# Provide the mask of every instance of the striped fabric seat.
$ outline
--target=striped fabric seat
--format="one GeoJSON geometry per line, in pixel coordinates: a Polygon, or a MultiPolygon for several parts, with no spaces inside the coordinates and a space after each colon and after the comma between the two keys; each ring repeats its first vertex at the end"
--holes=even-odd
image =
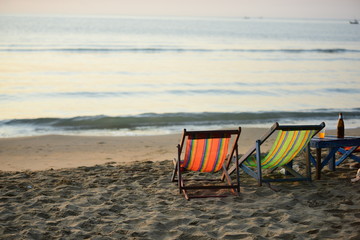
{"type": "MultiPolygon", "coordinates": [[[[295,181],[311,181],[310,145],[309,144],[312,137],[325,127],[325,123],[323,122],[318,125],[280,125],[277,121],[263,136],[256,140],[254,145],[244,154],[238,160],[240,168],[245,172],[258,181],[258,185],[261,186],[263,182],[268,183],[272,182],[295,181]],[[292,168],[291,162],[302,150],[305,150],[305,176],[292,168]],[[261,150],[261,145],[267,142],[267,141],[276,131],[278,134],[269,152],[263,158],[261,150]],[[286,171],[284,177],[275,176],[271,177],[266,176],[272,174],[272,170],[263,177],[262,170],[269,168],[276,168],[279,167],[283,167],[286,171]]],[[[227,172],[230,174],[236,171],[236,166],[232,166],[227,172]]]]}
{"type": "MultiPolygon", "coordinates": [[[[298,153],[304,149],[304,148],[309,142],[313,136],[317,131],[315,130],[286,131],[280,130],[276,139],[271,149],[267,155],[261,160],[261,166],[263,169],[270,168],[275,168],[286,164],[293,160],[298,153]]],[[[252,167],[256,167],[256,157],[250,157],[243,163],[247,166],[252,167]]]]}
{"type": "Polygon", "coordinates": [[[194,135],[188,137],[186,147],[184,159],[181,166],[187,170],[203,172],[216,172],[222,169],[222,167],[228,153],[229,139],[230,141],[231,135],[229,134],[223,134],[221,135],[215,134],[209,135],[200,134],[194,135]]]}
{"type": "Polygon", "coordinates": [[[239,159],[234,156],[239,156],[238,147],[238,142],[241,131],[240,126],[238,129],[226,130],[194,131],[187,131],[185,128],[180,142],[177,146],[178,152],[177,158],[173,160],[174,168],[171,180],[178,182],[179,192],[183,194],[188,201],[191,198],[216,197],[222,197],[227,196],[222,194],[208,195],[204,192],[200,191],[206,189],[210,190],[223,189],[230,189],[236,196],[240,191],[239,164],[239,159]],[[231,162],[235,163],[236,178],[236,182],[229,176],[228,171],[231,162]],[[190,174],[189,172],[201,172],[205,174],[190,174]],[[211,179],[205,176],[217,176],[211,179]],[[222,172],[222,174],[212,174],[216,172],[222,172]],[[188,191],[193,191],[190,195],[188,191]],[[188,177],[186,180],[184,177],[188,177]]]}

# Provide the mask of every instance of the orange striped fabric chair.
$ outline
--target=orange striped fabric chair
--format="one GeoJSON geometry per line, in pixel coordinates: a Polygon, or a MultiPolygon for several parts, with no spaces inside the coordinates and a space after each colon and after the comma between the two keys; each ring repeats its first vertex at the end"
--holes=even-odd
{"type": "MultiPolygon", "coordinates": [[[[187,191],[189,190],[204,189],[217,189],[228,188],[234,192],[240,192],[239,179],[239,175],[237,175],[237,183],[233,184],[227,172],[227,170],[233,157],[238,155],[238,141],[241,131],[241,127],[237,130],[227,130],[205,131],[188,131],[184,130],[183,136],[181,142],[178,146],[178,158],[174,160],[174,169],[172,177],[172,181],[176,181],[176,176],[180,193],[183,193],[186,199],[197,197],[214,197],[218,195],[196,195],[190,196],[187,191]],[[209,173],[215,173],[221,171],[225,177],[228,185],[221,184],[211,185],[189,185],[185,184],[184,173],[190,171],[209,173]],[[183,160],[182,158],[184,143],[186,143],[183,160]],[[233,139],[231,148],[229,149],[231,139],[233,139]]],[[[239,171],[237,168],[237,174],[239,171]]],[[[201,180],[208,181],[203,179],[201,180]]]]}
{"type": "MultiPolygon", "coordinates": [[[[256,141],[255,146],[253,147],[245,154],[240,158],[239,163],[242,170],[258,180],[258,184],[261,186],[263,182],[294,181],[305,181],[303,180],[311,181],[311,177],[309,152],[309,143],[312,137],[318,133],[321,129],[325,127],[325,123],[321,123],[320,125],[302,125],[298,126],[294,125],[283,125],[281,126],[276,122],[263,137],[256,141]],[[306,173],[306,178],[292,168],[292,160],[303,150],[307,150],[306,159],[306,164],[307,168],[306,173]],[[274,169],[280,167],[284,167],[288,175],[292,175],[292,178],[268,179],[263,178],[262,173],[262,169],[266,169],[269,168],[274,169]],[[279,132],[269,152],[264,157],[261,153],[260,147],[274,132],[279,132]],[[254,152],[256,156],[253,156],[254,152]]],[[[235,171],[236,167],[234,165],[229,171],[230,174],[235,171]]]]}

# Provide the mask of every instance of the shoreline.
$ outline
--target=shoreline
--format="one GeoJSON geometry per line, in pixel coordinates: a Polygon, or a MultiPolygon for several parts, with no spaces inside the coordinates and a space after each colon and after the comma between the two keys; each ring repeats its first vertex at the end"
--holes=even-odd
{"type": "MultiPolygon", "coordinates": [[[[50,135],[27,137],[5,138],[0,138],[0,171],[23,171],[27,170],[34,171],[51,169],[74,168],[82,166],[93,166],[99,164],[110,163],[127,163],[137,161],[153,161],[172,160],[176,155],[176,146],[180,141],[182,131],[177,134],[150,136],[79,136],[57,135],[50,135]]],[[[262,128],[243,128],[239,141],[239,150],[240,154],[245,152],[254,144],[256,139],[260,138],[268,129],[262,128]]],[[[360,136],[360,128],[354,129],[346,129],[346,135],[360,136]]],[[[336,130],[329,130],[325,133],[329,135],[335,134],[336,130]]],[[[262,150],[266,151],[269,145],[264,145],[262,150]]]]}

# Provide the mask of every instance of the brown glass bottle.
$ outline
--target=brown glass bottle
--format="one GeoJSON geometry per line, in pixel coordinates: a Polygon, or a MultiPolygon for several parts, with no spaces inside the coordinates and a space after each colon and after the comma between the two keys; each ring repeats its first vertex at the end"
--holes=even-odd
{"type": "Polygon", "coordinates": [[[343,117],[342,113],[339,113],[339,117],[337,127],[337,138],[344,138],[344,132],[345,130],[343,117]]]}

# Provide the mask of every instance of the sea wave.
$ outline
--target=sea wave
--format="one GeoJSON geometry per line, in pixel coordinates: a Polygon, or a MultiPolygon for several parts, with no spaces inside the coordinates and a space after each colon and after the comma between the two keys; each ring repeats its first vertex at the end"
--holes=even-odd
{"type": "Polygon", "coordinates": [[[116,48],[89,47],[79,48],[75,47],[55,48],[45,48],[29,47],[31,48],[13,47],[9,48],[5,47],[0,47],[0,52],[50,52],[85,53],[111,53],[115,52],[134,53],[138,52],[145,53],[177,52],[179,53],[186,52],[197,52],[201,53],[214,52],[232,52],[255,53],[278,53],[276,52],[285,53],[327,53],[331,54],[346,53],[360,53],[360,49],[331,48],[327,48],[321,49],[322,48],[308,49],[217,49],[203,48],[205,49],[197,48],[178,48],[156,47],[150,47],[140,48],[136,47],[124,48],[116,48]]]}
{"type": "MultiPolygon", "coordinates": [[[[309,120],[322,121],[328,119],[336,119],[340,110],[326,110],[318,109],[318,110],[298,112],[287,112],[283,111],[273,112],[235,112],[231,113],[217,112],[189,113],[165,113],[161,114],[153,113],[147,113],[129,116],[106,116],[102,115],[96,116],[81,116],[70,118],[45,118],[4,120],[0,122],[0,125],[30,125],[45,126],[66,129],[123,129],[121,128],[133,129],[139,127],[159,127],[185,125],[218,125],[241,124],[263,124],[277,121],[298,122],[302,120],[309,120]]],[[[360,119],[360,108],[343,111],[347,119],[360,119]]]]}
{"type": "MultiPolygon", "coordinates": [[[[0,120],[0,137],[16,137],[46,135],[52,134],[69,135],[106,136],[133,136],[158,135],[174,133],[180,133],[184,128],[194,130],[202,130],[240,127],[254,127],[269,128],[275,121],[284,124],[319,124],[324,121],[329,129],[335,129],[337,122],[337,116],[340,110],[336,109],[317,109],[317,110],[298,112],[286,112],[282,111],[274,112],[235,112],[231,113],[217,112],[189,113],[165,113],[161,114],[151,113],[147,113],[129,116],[81,116],[69,118],[43,118],[0,120]]],[[[345,118],[346,128],[355,128],[360,127],[360,108],[342,110],[345,118]]]]}

